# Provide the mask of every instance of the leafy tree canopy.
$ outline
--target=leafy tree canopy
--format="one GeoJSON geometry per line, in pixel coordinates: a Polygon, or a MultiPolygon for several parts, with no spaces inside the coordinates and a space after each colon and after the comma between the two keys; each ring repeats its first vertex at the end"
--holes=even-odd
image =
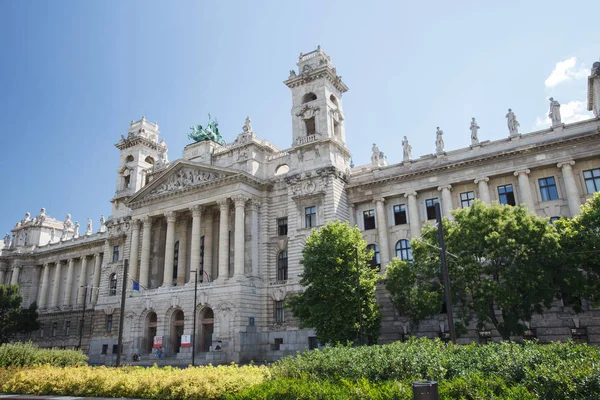
{"type": "MultiPolygon", "coordinates": [[[[558,289],[560,280],[565,278],[566,270],[557,268],[561,256],[560,236],[556,228],[545,219],[528,212],[525,208],[497,205],[487,205],[477,200],[472,206],[454,212],[455,222],[443,219],[447,253],[448,268],[451,284],[451,293],[456,315],[458,333],[464,332],[474,313],[479,328],[490,322],[505,339],[520,333],[525,329],[523,322],[530,321],[533,313],[541,313],[545,307],[549,307],[558,289]]],[[[422,240],[412,240],[414,263],[394,259],[387,268],[386,286],[396,307],[400,313],[409,317],[412,324],[416,325],[425,318],[439,314],[443,305],[443,289],[436,227],[427,226],[422,230],[422,240]]]]}
{"type": "Polygon", "coordinates": [[[334,221],[319,229],[313,231],[307,239],[300,262],[304,267],[300,282],[304,287],[304,291],[288,299],[287,306],[300,323],[300,327],[314,329],[319,341],[333,343],[345,343],[359,337],[363,344],[368,340],[375,341],[379,335],[381,313],[375,298],[376,284],[380,277],[377,271],[371,268],[369,263],[374,252],[368,251],[359,229],[338,221],[334,221]],[[360,318],[358,312],[358,290],[360,294],[360,311],[362,319],[362,331],[359,335],[360,318]]]}
{"type": "Polygon", "coordinates": [[[25,309],[21,307],[22,298],[20,294],[18,285],[0,285],[0,344],[8,342],[12,339],[19,333],[27,333],[39,329],[37,306],[35,302],[25,309]]]}

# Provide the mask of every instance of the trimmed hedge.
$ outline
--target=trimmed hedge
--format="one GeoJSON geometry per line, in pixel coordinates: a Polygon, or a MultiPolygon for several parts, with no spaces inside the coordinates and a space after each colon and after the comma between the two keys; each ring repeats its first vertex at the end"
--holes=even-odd
{"type": "Polygon", "coordinates": [[[65,366],[70,366],[87,365],[88,357],[80,351],[52,349],[40,349],[39,346],[32,344],[31,342],[25,343],[15,342],[17,343],[2,344],[0,347],[0,368],[13,367],[25,367],[42,365],[65,366]]]}

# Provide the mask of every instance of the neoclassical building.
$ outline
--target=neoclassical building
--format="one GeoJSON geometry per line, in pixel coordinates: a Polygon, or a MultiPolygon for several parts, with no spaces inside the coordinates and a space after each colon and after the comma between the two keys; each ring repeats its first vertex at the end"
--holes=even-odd
{"type": "MultiPolygon", "coordinates": [[[[353,168],[347,146],[342,97],[348,89],[327,55],[320,48],[301,56],[285,82],[292,92],[293,145],[285,150],[255,136],[249,118],[233,142],[223,143],[214,124],[183,150],[182,158],[169,163],[158,126],[144,118],[132,123],[116,145],[120,155],[111,215],[94,230],[90,220],[82,230],[67,216],[64,221],[51,218],[44,209],[34,218],[28,213],[5,238],[0,260],[0,283],[18,283],[26,306],[37,301],[42,328],[30,338],[47,347],[83,347],[93,363],[112,363],[116,354],[123,281],[126,285],[122,347],[127,361],[135,354],[148,355],[160,344],[168,362],[189,363],[195,350],[196,364],[271,360],[318,345],[313,331],[300,329],[284,307],[286,297],[303,289],[298,285],[302,247],[311,230],[333,220],[347,220],[358,226],[375,253],[372,263],[382,270],[393,257],[411,259],[410,239],[419,235],[421,227],[434,217],[434,204],[440,201],[444,216],[451,218],[451,210],[469,206],[476,197],[483,201],[524,206],[549,220],[576,215],[581,204],[600,188],[600,63],[595,63],[589,78],[588,102],[596,117],[571,124],[562,123],[559,103],[550,103],[552,128],[520,134],[516,115],[509,109],[506,138],[495,141],[478,141],[476,120],[471,122],[471,147],[446,151],[442,131],[438,128],[435,153],[413,158],[410,145],[405,137],[403,161],[389,166],[385,156],[374,144],[371,164],[353,168]],[[125,260],[130,271],[124,276],[125,260]],[[193,336],[194,313],[197,329],[193,336]]],[[[598,344],[600,340],[600,312],[590,308],[578,315],[558,303],[550,311],[532,321],[530,333],[543,341],[570,338],[598,344]]],[[[408,334],[444,336],[444,314],[423,323],[419,332],[409,332],[406,319],[396,313],[382,287],[377,294],[384,313],[381,342],[401,340],[408,334]]],[[[464,341],[482,339],[474,327],[464,341]]]]}

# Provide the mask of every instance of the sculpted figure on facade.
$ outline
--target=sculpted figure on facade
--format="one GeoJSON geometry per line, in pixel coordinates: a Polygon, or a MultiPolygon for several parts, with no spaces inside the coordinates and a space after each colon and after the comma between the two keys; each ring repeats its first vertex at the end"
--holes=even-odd
{"type": "Polygon", "coordinates": [[[476,121],[474,117],[473,116],[470,126],[471,134],[471,138],[472,144],[477,144],[479,143],[478,136],[478,129],[480,129],[480,127],[478,126],[476,121]]]}
{"type": "Polygon", "coordinates": [[[378,147],[377,147],[375,143],[373,143],[372,148],[372,153],[371,160],[374,165],[378,165],[379,161],[380,152],[378,147]]]}
{"type": "Polygon", "coordinates": [[[403,162],[407,162],[412,160],[412,147],[409,143],[407,136],[404,136],[403,141],[402,139],[403,153],[403,162]]]}
{"type": "Polygon", "coordinates": [[[249,116],[247,116],[243,128],[242,128],[244,133],[251,133],[253,132],[251,124],[251,120],[249,116]]]}
{"type": "Polygon", "coordinates": [[[41,225],[46,218],[46,212],[45,208],[41,208],[40,213],[34,220],[34,224],[37,225],[41,225]]]}
{"type": "Polygon", "coordinates": [[[54,242],[55,238],[56,232],[55,228],[52,228],[50,234],[50,238],[48,244],[50,244],[54,242]]]}
{"type": "Polygon", "coordinates": [[[436,151],[438,154],[444,152],[444,148],[443,131],[438,127],[437,126],[436,137],[436,151]]]}
{"type": "Polygon", "coordinates": [[[92,234],[92,219],[88,217],[87,219],[86,236],[88,236],[92,234]]]}
{"type": "Polygon", "coordinates": [[[588,110],[592,111],[595,117],[600,118],[600,62],[594,62],[592,68],[590,77],[588,79],[588,110]]]}
{"type": "Polygon", "coordinates": [[[106,232],[106,222],[103,214],[102,216],[101,214],[100,219],[100,225],[99,232],[101,233],[106,232]]]}
{"type": "Polygon", "coordinates": [[[4,244],[4,248],[6,249],[10,248],[11,242],[10,236],[9,233],[6,233],[3,240],[4,244]]]}
{"type": "Polygon", "coordinates": [[[193,186],[217,179],[222,178],[222,175],[210,172],[194,170],[187,168],[177,172],[170,176],[165,183],[152,190],[151,194],[159,194],[182,189],[186,187],[193,186]]]}
{"type": "Polygon", "coordinates": [[[513,111],[509,108],[507,113],[505,117],[507,118],[507,123],[509,131],[509,136],[514,136],[519,134],[518,129],[520,125],[516,118],[516,117],[513,111]]]}
{"type": "Polygon", "coordinates": [[[68,233],[73,230],[74,226],[72,221],[71,220],[71,215],[67,213],[66,218],[66,219],[63,224],[63,230],[60,239],[61,241],[66,240],[67,236],[68,233]]]}
{"type": "Polygon", "coordinates": [[[560,103],[557,101],[552,98],[554,97],[550,97],[549,102],[550,100],[550,104],[548,116],[550,118],[552,122],[552,126],[561,125],[560,103]]]}
{"type": "Polygon", "coordinates": [[[74,234],[74,238],[79,238],[79,231],[80,225],[78,221],[75,222],[74,231],[75,229],[74,234]]]}

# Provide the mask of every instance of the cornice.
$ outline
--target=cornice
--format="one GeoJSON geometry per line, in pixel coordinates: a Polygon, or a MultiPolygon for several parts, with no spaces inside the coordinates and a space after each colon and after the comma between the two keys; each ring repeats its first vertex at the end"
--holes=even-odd
{"type": "MultiPolygon", "coordinates": [[[[568,137],[555,138],[555,139],[538,143],[534,143],[510,150],[500,150],[496,153],[483,155],[450,162],[445,164],[430,166],[425,166],[418,170],[403,173],[401,172],[395,175],[379,179],[372,179],[366,182],[351,184],[352,176],[350,176],[350,182],[347,186],[348,190],[363,187],[372,187],[391,182],[406,181],[418,176],[429,175],[448,170],[488,163],[490,161],[503,158],[513,157],[536,150],[545,150],[554,147],[558,147],[570,142],[585,141],[592,140],[598,136],[598,132],[594,131],[581,135],[575,135],[568,137]]],[[[395,166],[391,166],[387,168],[392,168],[395,166]]]]}
{"type": "Polygon", "coordinates": [[[143,144],[157,151],[162,148],[159,143],[156,143],[142,136],[138,136],[131,138],[127,139],[123,139],[114,146],[120,150],[133,147],[139,144],[143,144]]]}

